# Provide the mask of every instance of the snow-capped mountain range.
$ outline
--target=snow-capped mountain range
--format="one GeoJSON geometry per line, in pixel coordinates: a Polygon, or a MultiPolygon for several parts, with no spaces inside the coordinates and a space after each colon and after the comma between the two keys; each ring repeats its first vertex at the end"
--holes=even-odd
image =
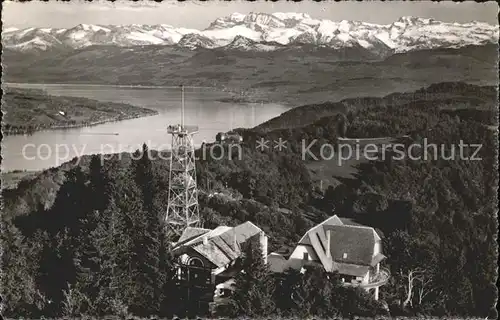
{"type": "Polygon", "coordinates": [[[69,29],[53,28],[28,28],[24,29],[6,28],[2,31],[2,43],[6,48],[23,51],[36,50],[46,50],[54,48],[82,48],[93,45],[111,45],[124,47],[140,45],[173,45],[190,49],[203,48],[222,48],[230,50],[263,51],[275,50],[291,46],[312,45],[337,49],[353,47],[360,47],[370,50],[385,50],[393,52],[404,52],[423,49],[458,47],[498,42],[499,28],[482,22],[450,23],[415,17],[403,17],[389,25],[381,25],[356,21],[337,21],[313,19],[309,15],[301,13],[257,13],[243,14],[235,13],[229,16],[216,19],[204,30],[177,28],[166,24],[156,25],[95,25],[81,24],[69,29]]]}

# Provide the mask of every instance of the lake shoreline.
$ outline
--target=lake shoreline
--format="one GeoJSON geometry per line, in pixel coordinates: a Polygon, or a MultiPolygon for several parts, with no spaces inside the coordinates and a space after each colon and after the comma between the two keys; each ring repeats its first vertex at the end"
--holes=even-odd
{"type": "Polygon", "coordinates": [[[136,115],[126,116],[122,118],[112,119],[107,119],[95,121],[87,124],[81,124],[58,126],[54,126],[37,129],[29,132],[23,131],[18,130],[13,132],[2,128],[2,134],[6,136],[27,135],[31,135],[37,132],[72,129],[78,128],[91,127],[107,123],[117,122],[141,118],[158,115],[159,111],[151,110],[151,114],[136,115]]]}
{"type": "MultiPolygon", "coordinates": [[[[22,88],[26,85],[47,86],[67,86],[65,87],[75,86],[104,87],[130,88],[138,89],[142,88],[147,89],[165,89],[180,88],[180,85],[163,86],[151,85],[144,85],[122,84],[117,84],[101,83],[103,84],[95,83],[47,83],[25,82],[4,82],[5,87],[10,85],[17,88],[22,88]]],[[[212,88],[215,90],[213,91],[223,89],[218,87],[194,86],[188,86],[193,88],[212,88]]]]}
{"type": "MultiPolygon", "coordinates": [[[[249,104],[275,103],[284,105],[290,108],[293,108],[297,106],[296,102],[285,99],[270,99],[268,96],[269,92],[262,92],[257,95],[251,94],[247,96],[241,96],[235,88],[222,87],[192,86],[185,86],[188,88],[197,88],[212,89],[208,91],[218,91],[230,94],[230,97],[220,98],[215,101],[226,103],[249,104]]],[[[97,83],[40,83],[4,82],[5,86],[11,86],[14,88],[26,88],[26,86],[68,87],[76,86],[93,87],[103,87],[127,89],[171,89],[180,88],[180,86],[172,85],[167,85],[163,86],[159,85],[121,84],[113,84],[105,83],[101,84],[97,83]]]]}
{"type": "MultiPolygon", "coordinates": [[[[181,96],[178,90],[122,88],[83,86],[40,86],[25,84],[22,88],[38,90],[43,90],[48,94],[57,98],[70,99],[51,107],[40,108],[43,112],[44,116],[48,114],[53,119],[42,119],[45,124],[54,123],[51,127],[41,127],[28,136],[25,131],[9,132],[2,142],[3,156],[2,169],[6,171],[19,170],[42,171],[49,168],[56,167],[68,160],[82,155],[132,152],[146,143],[151,150],[164,150],[170,147],[171,139],[167,132],[167,126],[181,122],[181,96]],[[85,112],[76,117],[71,113],[71,109],[79,110],[88,104],[85,99],[100,101],[98,105],[93,103],[89,105],[108,112],[92,112],[93,116],[88,116],[85,112]],[[150,110],[146,113],[135,109],[123,109],[115,108],[113,103],[144,107],[150,110]],[[87,127],[69,121],[73,120],[91,120],[85,124],[94,124],[87,127]],[[69,116],[67,120],[59,121],[59,110],[66,112],[69,116]],[[118,116],[113,110],[123,110],[118,116]],[[78,103],[73,102],[73,97],[80,99],[78,103]],[[98,107],[108,105],[104,108],[98,107]]],[[[219,99],[227,98],[227,92],[208,92],[196,90],[187,94],[185,103],[187,124],[198,125],[199,130],[194,140],[197,148],[202,141],[214,141],[218,132],[226,132],[236,128],[252,128],[289,110],[287,105],[271,103],[221,103],[219,99]]],[[[18,128],[36,121],[19,121],[11,112],[11,124],[17,124],[18,128]]],[[[39,107],[41,100],[35,100],[34,106],[39,107]]],[[[13,100],[11,107],[17,105],[17,100],[13,100]]],[[[4,126],[4,134],[8,132],[8,127],[4,126]]],[[[37,114],[42,112],[35,110],[37,114]]]]}
{"type": "Polygon", "coordinates": [[[116,122],[149,116],[158,115],[159,111],[125,103],[107,102],[89,98],[51,95],[46,90],[18,87],[10,87],[6,84],[1,111],[7,112],[7,117],[3,117],[2,132],[5,136],[26,135],[31,135],[36,132],[52,130],[62,130],[89,127],[111,122],[116,122]]]}

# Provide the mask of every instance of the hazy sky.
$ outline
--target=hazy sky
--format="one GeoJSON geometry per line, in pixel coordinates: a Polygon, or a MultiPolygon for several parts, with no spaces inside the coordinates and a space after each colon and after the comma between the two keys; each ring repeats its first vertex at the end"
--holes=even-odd
{"type": "Polygon", "coordinates": [[[76,0],[68,3],[55,1],[22,3],[18,2],[3,2],[2,19],[5,27],[72,27],[80,23],[95,24],[168,24],[178,27],[205,29],[214,19],[236,12],[244,13],[255,12],[296,12],[307,13],[314,18],[337,20],[357,20],[375,23],[386,24],[393,22],[402,16],[417,16],[452,22],[466,22],[474,20],[497,24],[498,5],[494,2],[478,3],[472,1],[463,3],[443,2],[392,2],[367,1],[359,2],[323,2],[319,3],[305,0],[299,3],[281,1],[276,3],[260,1],[251,2],[241,1],[222,2],[217,0],[206,3],[191,1],[182,2],[170,1],[165,1],[161,3],[147,2],[136,4],[126,1],[118,1],[114,4],[103,2],[94,2],[90,3],[76,0]]]}

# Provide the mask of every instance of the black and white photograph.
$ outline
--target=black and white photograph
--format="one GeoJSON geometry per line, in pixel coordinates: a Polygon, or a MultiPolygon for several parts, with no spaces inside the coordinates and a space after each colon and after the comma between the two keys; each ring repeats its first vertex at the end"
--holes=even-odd
{"type": "Polygon", "coordinates": [[[498,235],[499,5],[493,1],[243,1],[125,1],[8,1],[2,3],[0,315],[4,319],[150,320],[155,319],[335,319],[340,320],[497,319],[498,235]]]}

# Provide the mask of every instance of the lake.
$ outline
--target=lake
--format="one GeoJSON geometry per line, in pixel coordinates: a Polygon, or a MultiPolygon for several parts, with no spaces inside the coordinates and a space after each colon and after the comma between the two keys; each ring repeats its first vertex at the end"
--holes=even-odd
{"type": "MultiPolygon", "coordinates": [[[[146,143],[150,149],[159,150],[169,149],[171,138],[166,129],[168,125],[179,124],[181,120],[181,94],[179,88],[163,87],[146,87],[148,88],[88,85],[32,84],[8,84],[12,87],[43,89],[50,95],[82,97],[111,102],[120,102],[157,110],[158,115],[80,128],[36,132],[32,135],[5,136],[2,141],[2,171],[23,170],[41,170],[57,166],[77,156],[100,153],[133,152],[146,143]]],[[[230,103],[217,100],[230,97],[228,93],[205,88],[185,88],[185,125],[199,125],[199,133],[195,135],[195,145],[200,146],[203,141],[209,142],[214,141],[217,133],[240,127],[253,127],[287,111],[289,107],[273,103],[230,103]]]]}

